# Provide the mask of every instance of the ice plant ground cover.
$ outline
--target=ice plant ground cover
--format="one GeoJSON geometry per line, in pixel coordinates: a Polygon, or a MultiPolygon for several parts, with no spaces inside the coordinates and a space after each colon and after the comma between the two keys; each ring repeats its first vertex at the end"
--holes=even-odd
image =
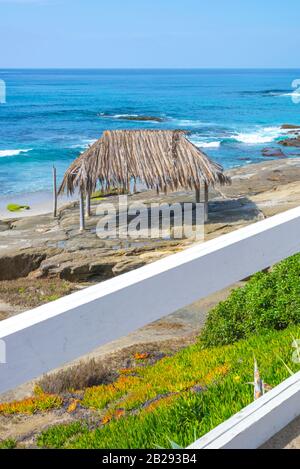
{"type": "MultiPolygon", "coordinates": [[[[117,376],[112,382],[84,388],[80,390],[70,389],[66,392],[48,394],[38,387],[34,398],[0,406],[0,415],[8,419],[14,414],[49,412],[72,416],[72,422],[65,424],[53,425],[35,436],[35,446],[49,448],[137,448],[170,447],[171,440],[184,448],[253,401],[253,361],[255,356],[266,391],[288,378],[290,372],[298,372],[300,367],[295,358],[294,340],[300,338],[300,309],[299,298],[300,254],[280,263],[268,272],[255,275],[247,282],[246,286],[233,292],[227,300],[221,303],[210,312],[205,328],[196,343],[170,356],[166,356],[151,365],[151,355],[145,350],[135,356],[136,365],[118,370],[117,376]]],[[[9,448],[14,446],[21,447],[23,443],[5,439],[0,447],[9,448]]]]}
{"type": "Polygon", "coordinates": [[[253,386],[249,383],[253,382],[253,353],[257,359],[264,382],[270,387],[274,387],[289,376],[285,363],[294,371],[299,371],[299,365],[292,363],[292,347],[293,337],[300,337],[300,327],[292,326],[283,331],[269,332],[259,337],[255,336],[232,345],[207,349],[203,349],[200,342],[183,350],[172,357],[164,358],[152,366],[141,367],[128,372],[111,385],[102,385],[86,389],[78,405],[99,410],[99,420],[96,428],[83,421],[51,427],[38,436],[37,440],[39,447],[58,448],[152,448],[156,446],[170,447],[170,439],[182,446],[186,446],[202,435],[206,433],[253,401],[253,386]]]}

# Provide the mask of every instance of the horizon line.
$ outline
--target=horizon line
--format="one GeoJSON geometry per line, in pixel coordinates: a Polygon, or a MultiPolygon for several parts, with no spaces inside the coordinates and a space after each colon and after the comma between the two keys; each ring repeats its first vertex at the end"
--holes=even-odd
{"type": "Polygon", "coordinates": [[[52,67],[0,67],[0,70],[300,70],[300,66],[298,67],[219,67],[215,66],[211,67],[78,67],[74,66],[70,67],[58,67],[54,66],[52,67]]]}

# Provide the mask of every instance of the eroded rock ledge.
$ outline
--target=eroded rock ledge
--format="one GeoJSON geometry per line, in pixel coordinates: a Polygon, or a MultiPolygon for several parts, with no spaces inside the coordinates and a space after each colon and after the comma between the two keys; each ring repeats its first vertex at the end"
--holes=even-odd
{"type": "MultiPolygon", "coordinates": [[[[58,278],[73,282],[91,282],[104,280],[136,268],[185,248],[192,243],[188,240],[172,240],[146,239],[127,241],[99,239],[94,231],[99,218],[95,214],[97,201],[92,207],[92,215],[87,222],[87,229],[83,234],[78,231],[78,206],[73,202],[61,210],[58,219],[53,219],[51,215],[28,217],[20,219],[0,222],[0,281],[9,280],[25,277],[29,279],[48,278],[58,278]]],[[[209,221],[205,228],[205,239],[210,239],[300,204],[300,158],[290,159],[286,158],[242,167],[230,171],[232,186],[211,190],[209,196],[209,221]]],[[[131,201],[160,202],[187,202],[195,200],[192,192],[180,192],[158,197],[151,190],[130,197],[131,201]]],[[[115,197],[110,197],[111,202],[117,201],[115,197]]]]}

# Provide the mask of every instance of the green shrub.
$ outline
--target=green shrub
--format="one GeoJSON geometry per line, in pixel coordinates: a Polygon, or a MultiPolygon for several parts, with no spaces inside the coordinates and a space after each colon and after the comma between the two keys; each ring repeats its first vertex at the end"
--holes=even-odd
{"type": "Polygon", "coordinates": [[[206,347],[230,344],[253,334],[259,334],[266,330],[282,330],[292,324],[298,324],[300,320],[300,253],[277,264],[270,272],[255,274],[244,287],[234,290],[227,300],[220,303],[210,311],[201,335],[202,344],[206,347]]]}
{"type": "Polygon", "coordinates": [[[15,448],[17,443],[16,442],[14,439],[5,439],[7,440],[0,441],[0,449],[13,449],[15,448]]]}

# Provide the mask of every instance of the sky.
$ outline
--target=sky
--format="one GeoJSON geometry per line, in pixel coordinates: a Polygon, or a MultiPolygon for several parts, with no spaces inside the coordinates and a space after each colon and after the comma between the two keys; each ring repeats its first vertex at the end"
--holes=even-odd
{"type": "Polygon", "coordinates": [[[300,0],[131,0],[0,0],[0,68],[186,68],[299,68],[300,32],[300,0]]]}

